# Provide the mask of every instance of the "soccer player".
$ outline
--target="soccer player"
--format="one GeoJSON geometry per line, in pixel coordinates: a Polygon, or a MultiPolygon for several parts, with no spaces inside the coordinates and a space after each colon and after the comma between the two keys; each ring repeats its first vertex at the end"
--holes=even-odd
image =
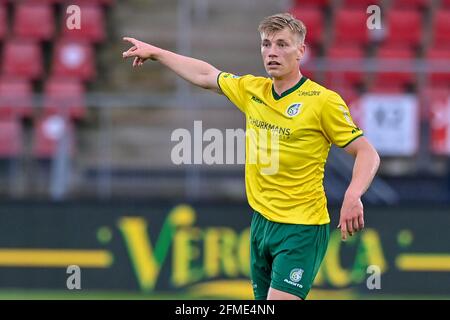
{"type": "Polygon", "coordinates": [[[123,38],[133,46],[123,54],[123,58],[134,58],[133,67],[140,66],[148,59],[158,61],[192,84],[224,95],[246,115],[246,130],[269,132],[278,139],[278,146],[257,145],[257,150],[266,148],[270,152],[279,152],[277,170],[271,174],[263,174],[264,163],[249,163],[249,139],[247,139],[246,171],[245,176],[247,199],[253,211],[251,227],[251,277],[255,299],[305,299],[311,287],[325,254],[329,238],[329,217],[325,192],[323,187],[324,167],[332,143],[343,149],[355,157],[352,178],[344,197],[338,226],[343,241],[364,227],[362,196],[370,185],[379,166],[379,157],[376,151],[353,122],[347,105],[337,93],[329,90],[301,74],[299,67],[305,52],[306,29],[303,23],[288,13],[266,17],[259,26],[262,59],[269,78],[247,75],[239,77],[219,70],[205,62],[177,54],[131,38],[123,38]]]}

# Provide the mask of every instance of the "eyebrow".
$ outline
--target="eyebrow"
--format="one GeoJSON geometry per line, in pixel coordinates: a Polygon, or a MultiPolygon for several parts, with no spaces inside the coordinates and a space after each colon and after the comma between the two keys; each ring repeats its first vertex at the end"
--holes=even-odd
{"type": "MultiPolygon", "coordinates": [[[[273,42],[281,42],[288,43],[288,41],[284,39],[278,39],[273,42]]],[[[263,39],[262,42],[271,42],[271,40],[267,39],[263,39]]]]}

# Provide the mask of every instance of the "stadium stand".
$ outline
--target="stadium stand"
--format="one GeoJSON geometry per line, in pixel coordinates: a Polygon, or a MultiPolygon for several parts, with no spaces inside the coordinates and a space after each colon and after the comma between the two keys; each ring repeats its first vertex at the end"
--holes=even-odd
{"type": "Polygon", "coordinates": [[[86,114],[86,107],[84,101],[85,90],[81,82],[72,78],[51,78],[45,83],[44,94],[44,114],[48,115],[51,114],[65,114],[72,119],[79,120],[84,118],[86,114]]]}
{"type": "Polygon", "coordinates": [[[30,118],[33,113],[33,99],[32,97],[33,91],[31,83],[27,80],[16,78],[0,78],[0,119],[11,118],[30,118]]]}
{"type": "Polygon", "coordinates": [[[450,46],[446,47],[442,46],[440,47],[433,47],[429,48],[425,56],[430,65],[434,67],[436,70],[429,73],[429,81],[431,85],[438,86],[450,86],[450,73],[445,71],[439,71],[439,66],[443,64],[447,64],[450,60],[450,46]]]}
{"type": "Polygon", "coordinates": [[[450,9],[437,11],[434,15],[432,24],[433,34],[433,42],[434,46],[449,45],[450,41],[450,11],[450,9]]]}
{"type": "Polygon", "coordinates": [[[14,26],[13,30],[16,37],[23,38],[27,38],[37,40],[49,40],[54,36],[55,30],[55,25],[53,9],[50,5],[42,2],[24,2],[17,4],[15,9],[14,26]]]}
{"type": "Polygon", "coordinates": [[[365,11],[358,9],[350,8],[352,9],[344,9],[342,8],[337,10],[335,18],[333,27],[334,35],[334,44],[339,45],[351,44],[354,45],[365,45],[369,42],[368,30],[366,26],[366,21],[367,17],[365,11]]]}
{"type": "Polygon", "coordinates": [[[64,13],[62,16],[62,35],[65,39],[76,40],[84,40],[93,43],[102,43],[105,39],[105,29],[104,10],[98,5],[85,3],[80,5],[80,9],[82,13],[81,18],[81,24],[83,27],[79,29],[71,29],[64,27],[66,23],[66,16],[64,13]]]}
{"type": "Polygon", "coordinates": [[[378,59],[377,63],[379,66],[379,70],[383,70],[374,73],[374,80],[375,86],[404,86],[414,84],[416,80],[416,76],[413,70],[413,64],[414,52],[408,47],[395,46],[383,46],[377,51],[376,58],[378,59]],[[402,65],[403,69],[402,71],[390,71],[383,69],[383,66],[397,66],[402,65]]]}
{"type": "Polygon", "coordinates": [[[422,18],[420,12],[414,10],[398,9],[388,11],[387,16],[387,23],[386,27],[388,31],[384,40],[384,45],[408,45],[414,47],[421,46],[423,25],[422,24],[422,18]]]}
{"type": "Polygon", "coordinates": [[[0,159],[13,159],[18,158],[22,155],[23,149],[23,129],[21,123],[16,119],[12,118],[8,119],[2,118],[0,120],[0,159]]]}
{"type": "MultiPolygon", "coordinates": [[[[344,61],[356,65],[356,69],[361,67],[363,64],[362,60],[364,57],[364,52],[360,46],[343,46],[337,45],[328,49],[326,56],[326,58],[335,61],[337,66],[344,61]]],[[[345,83],[349,85],[356,85],[361,84],[364,80],[364,72],[357,70],[355,71],[330,71],[326,72],[325,81],[326,85],[330,85],[336,82],[345,83]]]]}
{"type": "Polygon", "coordinates": [[[7,37],[8,31],[8,21],[6,8],[1,2],[0,5],[0,41],[7,37]]]}
{"type": "Polygon", "coordinates": [[[2,71],[4,75],[8,76],[21,77],[32,80],[38,80],[42,78],[44,71],[42,49],[37,41],[21,39],[10,39],[5,42],[3,50],[3,62],[2,71]]]}
{"type": "Polygon", "coordinates": [[[379,5],[381,1],[377,0],[343,0],[341,3],[342,6],[346,8],[364,8],[364,9],[371,5],[379,5]]]}
{"type": "Polygon", "coordinates": [[[51,72],[52,76],[70,77],[85,81],[92,81],[96,76],[96,71],[94,62],[95,58],[94,50],[89,43],[82,41],[66,39],[62,39],[55,43],[52,65],[52,70],[51,72]]]}
{"type": "Polygon", "coordinates": [[[52,159],[58,151],[58,147],[63,143],[67,146],[69,155],[73,156],[75,152],[75,129],[72,122],[59,115],[48,115],[39,118],[36,120],[34,129],[32,153],[34,158],[41,160],[52,159]]]}
{"type": "Polygon", "coordinates": [[[324,24],[323,13],[319,8],[313,7],[309,7],[305,8],[294,8],[291,13],[297,18],[303,21],[307,28],[307,32],[308,34],[306,42],[307,44],[312,45],[316,47],[322,44],[323,40],[324,30],[325,25],[324,24]]]}

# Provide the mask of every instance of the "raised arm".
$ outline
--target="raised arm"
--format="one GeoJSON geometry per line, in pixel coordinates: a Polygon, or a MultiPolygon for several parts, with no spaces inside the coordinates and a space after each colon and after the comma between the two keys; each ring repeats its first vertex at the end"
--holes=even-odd
{"type": "Polygon", "coordinates": [[[217,78],[220,71],[211,65],[203,61],[181,55],[162,49],[141,41],[132,38],[126,37],[122,39],[131,43],[132,47],[127,51],[123,53],[123,58],[134,58],[133,67],[141,66],[148,59],[160,62],[161,63],[173,71],[182,78],[199,87],[221,93],[220,89],[217,83],[217,78]]]}

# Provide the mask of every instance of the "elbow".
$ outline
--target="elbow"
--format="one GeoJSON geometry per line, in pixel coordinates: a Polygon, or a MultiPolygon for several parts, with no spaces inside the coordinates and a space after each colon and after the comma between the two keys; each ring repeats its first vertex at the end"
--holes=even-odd
{"type": "Polygon", "coordinates": [[[375,165],[374,164],[375,172],[379,171],[378,170],[381,162],[381,159],[378,153],[375,149],[374,147],[373,149],[373,154],[375,165]]]}

